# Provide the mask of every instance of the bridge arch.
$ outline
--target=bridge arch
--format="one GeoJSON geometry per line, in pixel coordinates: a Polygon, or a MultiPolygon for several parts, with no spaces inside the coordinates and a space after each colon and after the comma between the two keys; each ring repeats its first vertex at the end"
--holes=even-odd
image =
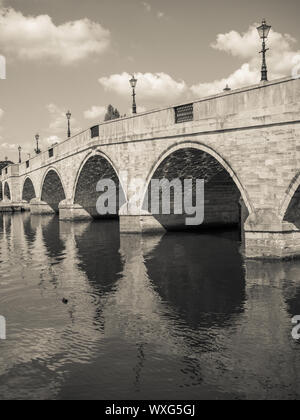
{"type": "Polygon", "coordinates": [[[97,192],[96,189],[97,184],[100,180],[107,179],[113,180],[117,188],[117,211],[116,218],[118,215],[119,207],[119,203],[125,204],[125,195],[122,182],[120,179],[119,172],[112,160],[104,153],[97,150],[88,153],[83,160],[77,173],[74,185],[73,194],[73,203],[81,206],[87,213],[94,218],[99,218],[96,208],[96,203],[101,193],[97,192]]]}
{"type": "MultiPolygon", "coordinates": [[[[146,180],[141,206],[141,210],[147,210],[145,207],[145,199],[149,193],[150,184],[152,179],[159,179],[166,178],[170,180],[178,178],[183,179],[189,178],[205,180],[205,214],[209,215],[207,224],[217,225],[228,224],[235,224],[240,223],[241,217],[245,221],[248,215],[253,213],[254,209],[247,192],[236,174],[228,163],[216,151],[201,143],[186,140],[168,148],[163,152],[152,166],[146,180]],[[246,210],[241,210],[241,198],[246,210]],[[217,214],[220,207],[221,209],[222,217],[217,214]]],[[[162,221],[158,219],[163,226],[162,221]]]]}
{"type": "Polygon", "coordinates": [[[252,204],[246,191],[242,185],[238,177],[227,162],[213,149],[203,144],[198,142],[188,141],[183,141],[185,142],[178,143],[174,146],[172,146],[165,151],[160,155],[158,160],[152,165],[150,172],[147,177],[146,182],[146,187],[144,191],[144,195],[146,194],[149,184],[155,173],[161,164],[170,156],[177,151],[185,149],[195,149],[208,154],[212,156],[229,174],[239,190],[242,198],[250,215],[254,210],[254,208],[252,204]]]}
{"type": "Polygon", "coordinates": [[[65,187],[64,187],[62,179],[58,171],[53,167],[49,167],[45,173],[41,185],[41,200],[49,205],[55,213],[59,213],[59,209],[58,207],[60,202],[66,199],[65,191],[66,191],[65,187]]]}
{"type": "Polygon", "coordinates": [[[279,212],[279,216],[280,220],[292,223],[297,227],[300,228],[300,171],[294,177],[286,191],[284,198],[281,204],[279,212]]]}
{"type": "Polygon", "coordinates": [[[29,202],[33,199],[36,198],[36,194],[34,186],[32,181],[30,177],[26,177],[26,178],[23,184],[22,191],[22,200],[25,201],[29,202]]]}
{"type": "Polygon", "coordinates": [[[5,182],[4,187],[4,198],[8,200],[11,200],[11,195],[10,188],[8,182],[5,182]]]}

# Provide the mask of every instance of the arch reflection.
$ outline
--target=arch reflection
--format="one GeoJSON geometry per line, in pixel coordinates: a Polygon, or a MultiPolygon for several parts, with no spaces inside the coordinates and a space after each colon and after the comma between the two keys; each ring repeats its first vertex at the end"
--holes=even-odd
{"type": "Polygon", "coordinates": [[[35,242],[36,236],[36,226],[34,226],[33,219],[34,217],[27,213],[23,217],[24,234],[26,239],[29,244],[33,244],[35,242]]]}
{"type": "Polygon", "coordinates": [[[154,399],[241,398],[258,399],[299,398],[300,353],[298,344],[291,337],[291,318],[298,310],[300,265],[298,261],[281,262],[243,261],[239,253],[238,233],[225,232],[221,235],[169,234],[163,237],[134,235],[119,235],[118,222],[65,223],[51,217],[42,217],[25,215],[1,215],[0,220],[0,240],[1,310],[9,320],[14,336],[1,345],[2,356],[6,362],[0,366],[0,396],[51,397],[54,389],[58,398],[89,398],[154,399]],[[69,305],[62,304],[62,297],[68,297],[69,305]],[[78,383],[88,385],[79,388],[78,383]]]}
{"type": "Polygon", "coordinates": [[[59,232],[60,228],[59,227],[59,219],[54,216],[43,216],[41,219],[43,237],[47,252],[50,258],[58,259],[58,261],[61,259],[63,254],[64,254],[65,248],[64,242],[60,239],[59,232]]]}
{"type": "Polygon", "coordinates": [[[155,289],[166,303],[172,306],[191,328],[215,326],[221,327],[230,322],[231,318],[243,313],[246,296],[245,291],[245,276],[242,257],[239,252],[238,233],[234,232],[225,232],[220,235],[203,234],[199,235],[185,233],[180,235],[172,234],[165,235],[146,263],[147,269],[153,285],[155,289]]]}
{"type": "Polygon", "coordinates": [[[79,223],[74,231],[74,239],[78,254],[78,267],[84,272],[91,283],[96,289],[100,293],[104,292],[109,293],[120,278],[123,268],[123,263],[119,252],[120,246],[119,224],[117,222],[108,220],[106,221],[102,220],[101,222],[93,222],[79,223]],[[77,227],[79,226],[84,226],[84,230],[77,227]]]}

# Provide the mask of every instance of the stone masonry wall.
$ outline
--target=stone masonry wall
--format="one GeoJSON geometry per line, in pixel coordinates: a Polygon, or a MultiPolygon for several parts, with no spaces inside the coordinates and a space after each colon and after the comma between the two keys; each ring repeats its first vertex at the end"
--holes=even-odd
{"type": "MultiPolygon", "coordinates": [[[[83,164],[91,156],[98,154],[106,158],[119,176],[127,199],[131,199],[133,193],[126,180],[141,179],[145,184],[145,190],[141,192],[139,199],[141,208],[148,183],[161,163],[170,155],[181,149],[195,149],[213,157],[227,171],[237,187],[250,215],[261,214],[267,215],[268,223],[258,223],[267,231],[276,230],[285,216],[281,214],[284,203],[291,198],[287,194],[297,189],[300,183],[299,171],[300,151],[300,80],[284,79],[202,99],[194,102],[194,121],[175,125],[174,107],[152,111],[135,116],[100,124],[100,136],[92,139],[88,130],[62,143],[54,148],[54,155],[51,159],[47,151],[30,160],[28,169],[25,162],[8,168],[8,174],[2,174],[1,182],[10,182],[12,201],[21,200],[23,185],[26,177],[31,177],[37,197],[41,198],[42,184],[48,171],[52,168],[59,173],[67,199],[74,201],[77,179],[83,164]]],[[[258,231],[258,226],[251,224],[252,231],[258,231]]],[[[130,205],[125,210],[132,215],[130,205]]]]}

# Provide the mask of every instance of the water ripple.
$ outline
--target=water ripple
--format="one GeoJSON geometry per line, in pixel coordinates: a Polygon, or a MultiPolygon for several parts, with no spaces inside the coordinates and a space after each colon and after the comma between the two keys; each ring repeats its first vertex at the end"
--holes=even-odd
{"type": "Polygon", "coordinates": [[[0,216],[0,314],[7,318],[7,340],[0,342],[0,399],[18,399],[143,398],[186,399],[213,398],[279,398],[288,399],[300,397],[300,361],[299,344],[291,339],[291,316],[300,313],[300,261],[271,263],[244,261],[239,252],[238,236],[236,232],[223,232],[218,235],[198,234],[174,234],[163,237],[120,236],[118,222],[80,223],[62,223],[55,217],[39,217],[31,218],[29,214],[0,216]]]}

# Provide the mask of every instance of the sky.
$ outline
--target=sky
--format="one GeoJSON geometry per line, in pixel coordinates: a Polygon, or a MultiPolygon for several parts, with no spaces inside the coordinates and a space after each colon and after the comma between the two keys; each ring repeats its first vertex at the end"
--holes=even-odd
{"type": "Polygon", "coordinates": [[[131,91],[129,80],[133,72],[137,77],[137,100],[139,112],[195,99],[221,92],[228,83],[232,89],[255,84],[260,81],[261,45],[256,29],[264,17],[273,26],[268,41],[268,63],[270,80],[300,73],[300,4],[298,0],[186,0],[0,0],[0,55],[6,59],[6,79],[4,79],[3,60],[0,56],[0,161],[7,157],[13,161],[17,160],[17,147],[21,145],[24,158],[34,154],[35,134],[40,133],[40,147],[44,150],[51,145],[65,139],[67,132],[66,113],[69,108],[72,113],[71,125],[73,134],[97,124],[103,120],[106,107],[111,104],[119,109],[121,115],[129,115],[131,111],[131,91]]]}

